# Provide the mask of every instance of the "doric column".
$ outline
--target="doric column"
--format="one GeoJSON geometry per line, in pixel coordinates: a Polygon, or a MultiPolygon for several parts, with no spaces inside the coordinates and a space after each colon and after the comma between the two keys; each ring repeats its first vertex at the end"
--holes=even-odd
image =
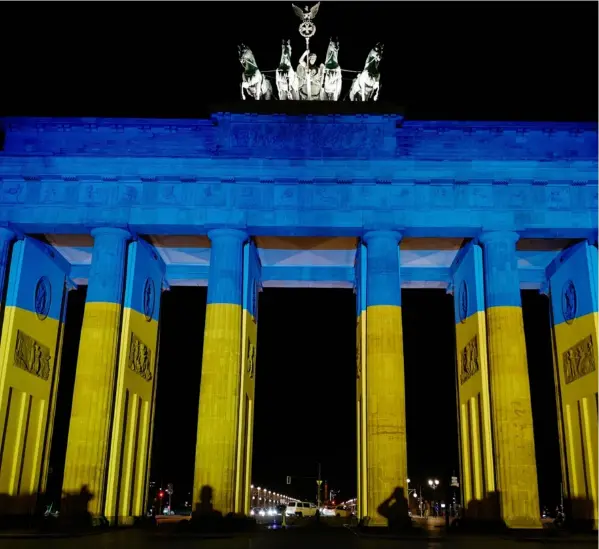
{"type": "MultiPolygon", "coordinates": [[[[10,257],[10,272],[8,276],[0,346],[0,437],[3,447],[2,462],[0,466],[0,492],[6,496],[0,502],[0,514],[28,514],[34,512],[38,494],[45,487],[60,366],[61,345],[66,303],[65,281],[69,266],[63,258],[49,247],[30,237],[25,237],[14,243],[10,257]]],[[[4,233],[7,237],[1,249],[5,261],[8,254],[7,241],[13,237],[4,233]]],[[[7,279],[4,272],[3,283],[7,279]]]]}
{"type": "MultiPolygon", "coordinates": [[[[127,244],[131,236],[127,231],[115,228],[98,228],[91,231],[94,242],[85,309],[81,333],[65,465],[63,492],[73,494],[88,490],[91,497],[87,510],[93,515],[102,515],[104,508],[107,467],[117,368],[117,362],[120,340],[122,309],[127,257],[127,244]]],[[[67,513],[77,511],[68,507],[67,497],[67,513]]]]}
{"type": "Polygon", "coordinates": [[[8,272],[10,252],[10,248],[13,241],[16,237],[15,233],[11,230],[0,226],[0,301],[3,301],[4,297],[8,272]]]}
{"type": "Polygon", "coordinates": [[[576,527],[597,529],[599,504],[598,491],[598,428],[597,395],[598,376],[597,367],[598,312],[597,281],[597,248],[588,241],[581,241],[564,250],[546,269],[551,309],[554,361],[561,453],[565,511],[566,520],[576,527]]]}
{"type": "Polygon", "coordinates": [[[405,514],[407,518],[407,464],[404,373],[399,258],[400,233],[389,231],[375,231],[364,234],[364,240],[367,246],[366,319],[366,424],[367,470],[367,510],[371,525],[383,525],[387,523],[384,506],[391,497],[397,497],[401,509],[405,506],[405,514]]]}
{"type": "Polygon", "coordinates": [[[509,528],[541,528],[530,391],[516,252],[517,233],[496,231],[482,233],[479,238],[483,246],[483,253],[491,407],[491,411],[496,473],[496,486],[501,517],[509,528]]]}
{"type": "Polygon", "coordinates": [[[498,507],[496,502],[489,387],[489,371],[487,353],[487,336],[485,311],[482,249],[474,242],[469,242],[457,255],[452,266],[456,338],[458,393],[458,402],[460,423],[461,487],[466,518],[470,519],[491,520],[498,518],[498,507]]]}
{"type": "Polygon", "coordinates": [[[236,445],[238,430],[241,371],[241,348],[243,257],[243,245],[247,238],[246,232],[229,229],[219,229],[208,232],[211,243],[211,252],[199,404],[193,498],[195,514],[200,514],[212,505],[215,510],[225,514],[235,511],[236,445]]]}
{"type": "Polygon", "coordinates": [[[366,307],[367,253],[365,243],[359,242],[357,247],[355,265],[356,323],[356,425],[357,474],[357,515],[359,519],[369,516],[366,499],[367,489],[367,458],[366,415],[366,380],[367,320],[366,307]]]}

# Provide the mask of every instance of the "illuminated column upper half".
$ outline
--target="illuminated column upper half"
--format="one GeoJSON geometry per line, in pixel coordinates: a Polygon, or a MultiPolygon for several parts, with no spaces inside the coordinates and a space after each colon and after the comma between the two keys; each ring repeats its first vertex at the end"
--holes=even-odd
{"type": "Polygon", "coordinates": [[[193,499],[194,512],[200,514],[212,505],[215,510],[225,514],[235,511],[237,443],[240,401],[242,333],[243,247],[247,237],[245,232],[229,229],[219,229],[208,232],[211,243],[211,251],[199,404],[193,499]]]}
{"type": "Polygon", "coordinates": [[[12,243],[16,237],[15,233],[11,230],[0,226],[0,300],[3,300],[4,296],[9,265],[10,249],[12,243]]]}
{"type": "Polygon", "coordinates": [[[479,238],[483,248],[483,254],[491,410],[496,472],[496,488],[501,517],[509,528],[541,528],[531,401],[519,279],[516,252],[517,233],[504,231],[483,232],[479,238]]]}
{"type": "Polygon", "coordinates": [[[400,233],[391,231],[372,231],[363,235],[367,250],[366,311],[366,388],[367,510],[371,525],[383,525],[387,523],[384,513],[385,503],[390,503],[389,498],[398,498],[400,507],[405,506],[405,516],[408,517],[407,500],[407,463],[404,365],[403,353],[399,251],[400,233]]]}
{"type": "Polygon", "coordinates": [[[101,515],[104,510],[107,465],[117,370],[117,361],[120,342],[122,310],[127,258],[127,244],[131,237],[129,232],[116,228],[100,228],[92,230],[94,241],[85,309],[81,333],[65,465],[63,493],[79,493],[86,489],[91,497],[88,510],[93,515],[101,515]]]}

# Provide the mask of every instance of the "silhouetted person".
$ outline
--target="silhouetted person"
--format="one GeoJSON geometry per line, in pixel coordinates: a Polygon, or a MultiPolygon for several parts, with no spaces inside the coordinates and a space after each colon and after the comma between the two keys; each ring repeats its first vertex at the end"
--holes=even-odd
{"type": "Polygon", "coordinates": [[[200,495],[200,501],[196,509],[197,514],[201,516],[222,517],[222,513],[214,509],[212,502],[213,494],[213,490],[211,486],[206,485],[201,488],[200,495]]]}
{"type": "Polygon", "coordinates": [[[81,527],[87,527],[92,525],[92,517],[88,510],[89,503],[94,496],[89,490],[88,485],[83,485],[79,493],[65,493],[64,496],[61,512],[61,516],[63,516],[74,525],[81,527]]]}
{"type": "Polygon", "coordinates": [[[409,516],[407,499],[405,497],[403,488],[397,487],[391,496],[379,505],[377,510],[379,514],[386,518],[388,522],[389,529],[396,530],[405,529],[411,527],[411,520],[409,516]]]}

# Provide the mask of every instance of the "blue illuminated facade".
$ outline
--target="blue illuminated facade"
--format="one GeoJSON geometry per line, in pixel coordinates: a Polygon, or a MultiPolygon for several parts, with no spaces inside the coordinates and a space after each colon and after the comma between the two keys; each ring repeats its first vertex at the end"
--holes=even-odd
{"type": "MultiPolygon", "coordinates": [[[[0,157],[0,282],[5,307],[2,346],[13,345],[13,333],[29,329],[32,340],[60,340],[67,289],[90,282],[89,303],[94,303],[119,346],[123,329],[109,319],[121,309],[148,316],[157,324],[160,294],[171,286],[210,285],[208,329],[221,334],[238,304],[255,325],[257,316],[256,293],[267,287],[340,287],[356,289],[360,346],[358,359],[359,513],[376,521],[377,500],[407,479],[369,473],[395,459],[404,468],[405,432],[397,440],[403,450],[391,456],[368,410],[371,400],[382,415],[387,402],[376,396],[378,377],[367,387],[367,368],[393,369],[387,358],[395,355],[402,372],[396,383],[403,384],[403,350],[400,336],[386,340],[385,330],[401,319],[401,288],[442,288],[456,295],[457,356],[472,343],[473,334],[488,335],[489,346],[476,343],[477,362],[466,366],[457,401],[465,406],[471,397],[465,387],[476,386],[483,403],[479,418],[494,443],[479,439],[475,450],[466,448],[467,429],[460,432],[466,503],[500,493],[501,518],[511,527],[538,526],[538,503],[514,503],[513,485],[534,501],[536,477],[529,404],[518,409],[509,392],[521,403],[529,399],[525,352],[502,353],[507,336],[523,348],[520,289],[537,289],[552,296],[556,350],[555,369],[562,413],[596,394],[596,367],[580,366],[573,382],[564,373],[568,352],[588,336],[594,349],[597,333],[597,124],[585,123],[414,121],[397,114],[341,114],[299,115],[220,112],[207,119],[6,118],[1,122],[4,139],[0,157]],[[65,287],[52,283],[53,333],[19,323],[18,310],[37,312],[34,300],[11,301],[20,281],[34,286],[45,273],[39,254],[51,259],[64,276],[65,287]],[[524,435],[520,447],[512,452],[529,479],[521,478],[506,463],[509,441],[491,423],[509,409],[502,421],[524,435]],[[144,260],[129,269],[125,247],[141,241],[144,260]],[[514,369],[521,393],[495,374],[515,362],[523,367],[514,369]],[[37,252],[12,251],[30,240],[37,252]],[[561,297],[563,276],[573,287],[561,297]],[[120,245],[98,247],[111,238],[120,245]],[[381,336],[388,347],[374,349],[381,336]],[[108,236],[94,244],[94,233],[108,236]]],[[[237,423],[221,436],[237,436],[236,450],[222,455],[231,462],[235,477],[224,482],[212,462],[196,461],[195,499],[204,482],[216,483],[216,503],[225,511],[245,511],[249,492],[247,450],[251,445],[251,420],[244,419],[250,438],[240,445],[237,423]],[[200,479],[205,470],[217,476],[200,479]]],[[[107,492],[95,503],[94,512],[120,521],[139,514],[135,467],[118,470],[110,445],[99,441],[87,458],[105,460],[108,481],[95,475],[88,483],[108,483],[107,492]],[[111,492],[110,483],[120,476],[133,486],[130,506],[111,492]]],[[[564,481],[571,500],[587,499],[597,511],[597,480],[591,481],[590,455],[597,465],[596,437],[576,439],[581,459],[567,450],[573,427],[560,420],[564,481]]],[[[4,350],[0,365],[0,412],[9,419],[5,430],[10,434],[18,423],[7,398],[9,385],[31,395],[38,389],[8,375],[12,355],[4,350]]],[[[116,352],[89,368],[114,368],[114,380],[101,378],[108,395],[114,384],[135,394],[153,410],[154,388],[137,391],[119,372],[127,366],[116,352]]],[[[253,378],[225,387],[211,380],[201,382],[212,391],[253,391],[253,378]]],[[[157,346],[146,341],[152,359],[136,356],[131,370],[147,377],[157,346]]],[[[243,323],[241,351],[227,355],[232,368],[255,343],[243,323]]],[[[45,458],[41,457],[31,472],[37,491],[45,486],[45,458]]],[[[151,437],[151,411],[139,435],[147,454],[151,437]]],[[[595,403],[587,418],[583,404],[578,423],[598,426],[595,403]]],[[[16,480],[0,476],[0,491],[16,490],[16,480]]],[[[49,444],[52,429],[36,434],[38,443],[49,444]]],[[[51,387],[44,405],[50,421],[53,411],[51,387]]],[[[215,360],[214,349],[204,349],[204,364],[215,360]]],[[[217,429],[215,425],[200,417],[200,429],[217,429]]],[[[134,436],[112,426],[110,436],[134,436]]],[[[71,449],[66,461],[81,459],[71,449]]],[[[392,428],[401,431],[406,425],[400,421],[392,428]]],[[[388,411],[401,417],[402,407],[388,411]]],[[[582,520],[588,512],[575,511],[582,520]]]]}

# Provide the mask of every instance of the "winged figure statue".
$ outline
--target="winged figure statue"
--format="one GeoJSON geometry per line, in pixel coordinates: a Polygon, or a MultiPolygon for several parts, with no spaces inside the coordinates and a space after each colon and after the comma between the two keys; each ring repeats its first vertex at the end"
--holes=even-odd
{"type": "Polygon", "coordinates": [[[303,21],[312,21],[316,16],[319,10],[320,2],[319,2],[309,9],[306,5],[303,10],[295,5],[291,4],[295,14],[303,21]]]}

